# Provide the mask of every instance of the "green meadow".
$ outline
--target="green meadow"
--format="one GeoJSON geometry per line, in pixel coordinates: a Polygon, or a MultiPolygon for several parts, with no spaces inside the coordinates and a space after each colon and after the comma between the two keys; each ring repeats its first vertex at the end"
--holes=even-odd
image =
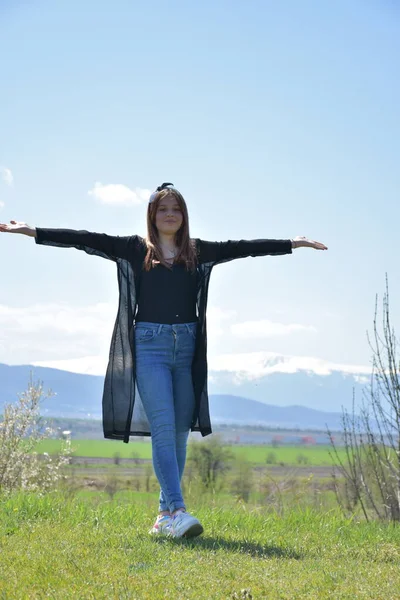
{"type": "MultiPolygon", "coordinates": [[[[228,447],[236,458],[240,457],[254,464],[277,464],[292,465],[305,464],[315,466],[328,466],[333,464],[330,446],[281,446],[275,447],[266,445],[242,446],[232,445],[228,447]]],[[[119,441],[107,440],[82,440],[72,440],[73,456],[96,458],[113,458],[117,454],[122,458],[128,458],[151,459],[151,443],[143,441],[131,442],[127,445],[119,441]]],[[[61,448],[61,440],[45,440],[36,446],[36,451],[40,453],[46,452],[50,454],[57,453],[61,448]]],[[[339,455],[344,458],[344,448],[339,448],[339,455]]]]}
{"type": "MultiPolygon", "coordinates": [[[[234,454],[233,468],[212,488],[203,488],[195,472],[188,468],[182,482],[187,509],[201,520],[204,534],[189,540],[150,536],[148,532],[157,514],[159,486],[150,463],[120,466],[116,460],[106,465],[101,459],[128,458],[151,459],[151,445],[147,440],[125,444],[115,441],[72,440],[74,457],[82,457],[82,464],[65,466],[65,478],[57,490],[46,494],[18,492],[8,498],[0,496],[0,600],[52,598],[56,599],[174,600],[351,599],[391,600],[400,598],[400,526],[376,521],[366,522],[359,511],[345,515],[340,511],[330,479],[311,475],[312,469],[296,476],[294,466],[329,466],[333,463],[330,446],[224,446],[234,454]],[[100,459],[87,470],[83,465],[85,457],[100,459]],[[289,467],[274,475],[269,465],[289,467]]],[[[61,448],[60,440],[45,440],[34,449],[40,453],[56,454],[61,448]]]]}
{"type": "Polygon", "coordinates": [[[218,495],[190,497],[192,511],[203,523],[204,535],[190,540],[150,537],[148,530],[154,520],[157,494],[119,492],[111,499],[106,494],[94,493],[63,494],[59,492],[41,496],[37,494],[18,494],[7,500],[0,500],[0,596],[2,600],[51,598],[63,600],[88,599],[144,600],[259,599],[359,599],[388,600],[400,597],[400,528],[389,524],[359,521],[356,517],[346,518],[336,510],[324,512],[294,507],[283,516],[268,507],[256,507],[234,499],[221,501],[218,495]]]}

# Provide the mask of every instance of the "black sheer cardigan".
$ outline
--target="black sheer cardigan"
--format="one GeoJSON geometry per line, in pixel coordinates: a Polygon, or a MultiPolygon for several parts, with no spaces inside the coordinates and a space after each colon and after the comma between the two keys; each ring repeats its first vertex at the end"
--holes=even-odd
{"type": "MultiPolygon", "coordinates": [[[[145,239],[137,235],[127,236],[114,236],[80,230],[36,228],[35,242],[39,244],[60,247],[72,247],[116,262],[119,291],[119,304],[111,341],[108,366],[105,377],[102,402],[103,430],[105,438],[122,440],[128,444],[130,436],[151,436],[150,427],[136,385],[134,319],[136,313],[138,292],[143,263],[146,253],[145,239]]],[[[195,352],[192,367],[192,374],[195,396],[195,408],[191,425],[191,431],[200,431],[203,437],[212,433],[209,410],[207,383],[207,343],[206,316],[208,289],[211,272],[215,265],[239,258],[288,254],[292,253],[292,240],[271,240],[265,239],[218,242],[205,241],[195,238],[198,259],[197,274],[197,299],[198,323],[195,352]]]]}

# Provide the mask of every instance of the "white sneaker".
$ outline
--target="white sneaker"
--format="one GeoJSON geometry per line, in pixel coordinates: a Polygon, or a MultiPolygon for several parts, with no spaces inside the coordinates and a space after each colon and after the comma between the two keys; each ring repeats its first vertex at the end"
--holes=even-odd
{"type": "Polygon", "coordinates": [[[168,527],[169,535],[172,537],[184,537],[188,538],[197,536],[203,533],[203,528],[201,524],[198,519],[188,513],[184,511],[180,511],[171,517],[170,523],[168,527]]]}
{"type": "Polygon", "coordinates": [[[164,534],[164,535],[169,533],[169,526],[171,521],[171,517],[168,515],[159,515],[156,520],[153,526],[148,532],[152,535],[160,535],[164,534]]]}

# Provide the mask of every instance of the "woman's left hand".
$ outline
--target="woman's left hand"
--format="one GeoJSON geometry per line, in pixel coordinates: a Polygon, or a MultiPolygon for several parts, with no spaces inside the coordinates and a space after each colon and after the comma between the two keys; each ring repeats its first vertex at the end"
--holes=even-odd
{"type": "Polygon", "coordinates": [[[292,248],[304,247],[308,247],[313,248],[319,250],[327,250],[328,248],[322,243],[312,240],[309,239],[303,236],[298,236],[293,239],[292,240],[292,248]]]}

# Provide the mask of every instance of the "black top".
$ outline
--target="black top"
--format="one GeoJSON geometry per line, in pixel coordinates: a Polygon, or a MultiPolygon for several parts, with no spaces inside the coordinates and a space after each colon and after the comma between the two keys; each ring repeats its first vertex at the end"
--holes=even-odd
{"type": "Polygon", "coordinates": [[[197,271],[188,271],[183,264],[173,264],[171,269],[161,264],[157,265],[148,271],[143,270],[140,279],[140,284],[137,295],[138,311],[135,321],[138,322],[142,321],[168,324],[197,322],[196,307],[197,285],[196,277],[197,271]]]}
{"type": "MultiPolygon", "coordinates": [[[[135,337],[133,333],[139,283],[147,250],[145,239],[137,235],[127,236],[114,236],[82,230],[36,228],[35,243],[63,248],[72,247],[90,254],[114,261],[117,266],[119,293],[119,303],[110,346],[109,360],[105,377],[102,402],[103,414],[103,432],[105,438],[122,440],[128,444],[130,436],[151,436],[150,426],[136,385],[135,337]]],[[[208,291],[211,272],[215,266],[238,258],[288,254],[292,254],[292,244],[290,239],[282,240],[265,239],[211,242],[195,238],[198,259],[197,276],[197,303],[198,321],[195,350],[192,366],[192,375],[195,397],[195,407],[191,424],[191,431],[200,431],[203,437],[212,433],[209,408],[207,382],[207,347],[206,314],[208,291]]],[[[236,286],[240,286],[242,281],[238,280],[236,286]]]]}

